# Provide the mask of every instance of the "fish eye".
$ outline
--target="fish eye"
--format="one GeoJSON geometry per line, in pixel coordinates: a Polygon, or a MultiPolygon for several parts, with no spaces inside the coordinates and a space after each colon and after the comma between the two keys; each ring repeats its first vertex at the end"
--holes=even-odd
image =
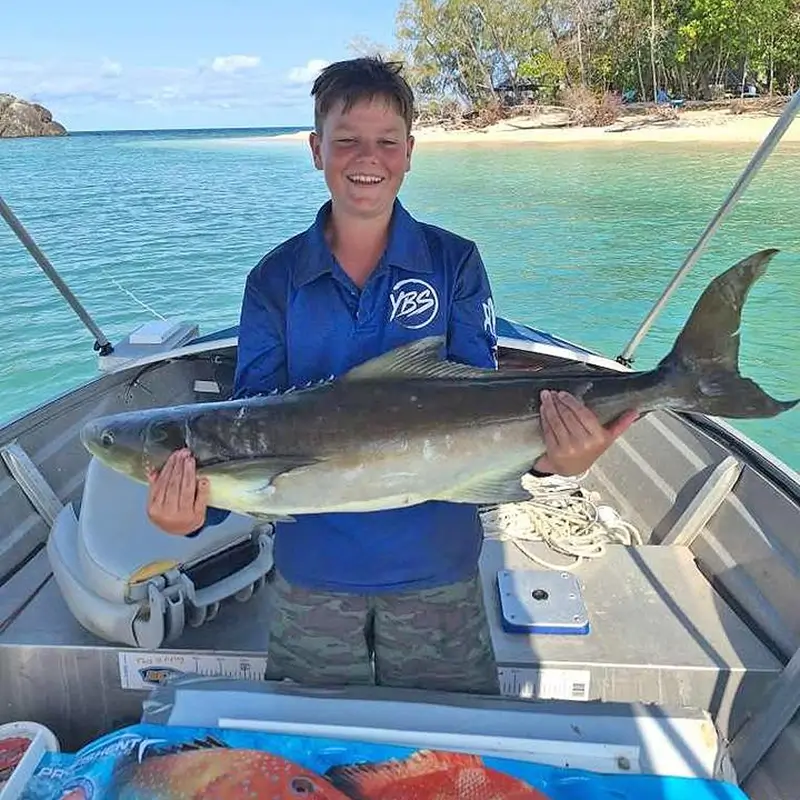
{"type": "Polygon", "coordinates": [[[313,781],[305,777],[295,777],[290,783],[290,791],[297,796],[306,796],[316,793],[316,787],[313,781]]]}
{"type": "Polygon", "coordinates": [[[101,444],[105,447],[109,447],[114,444],[115,440],[113,433],[109,430],[104,430],[100,436],[100,440],[101,444]]]}

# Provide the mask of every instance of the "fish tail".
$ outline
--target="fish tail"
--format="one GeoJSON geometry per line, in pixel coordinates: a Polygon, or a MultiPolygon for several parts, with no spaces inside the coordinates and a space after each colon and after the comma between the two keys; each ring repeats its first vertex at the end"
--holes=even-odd
{"type": "Polygon", "coordinates": [[[658,369],[674,394],[669,404],[682,410],[730,418],[761,418],[772,417],[795,406],[800,400],[780,401],[770,396],[754,380],[741,376],[739,368],[740,327],[742,310],[748,294],[755,281],[765,273],[767,265],[779,250],[766,249],[749,256],[714,279],[703,292],[669,354],[660,362],[658,369]]]}

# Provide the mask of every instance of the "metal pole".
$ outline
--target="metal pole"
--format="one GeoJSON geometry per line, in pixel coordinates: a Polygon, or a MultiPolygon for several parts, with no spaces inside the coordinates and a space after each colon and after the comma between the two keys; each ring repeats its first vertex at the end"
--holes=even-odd
{"type": "Polygon", "coordinates": [[[770,132],[761,144],[724,202],[658,301],[653,307],[621,355],[616,358],[618,362],[628,365],[633,362],[632,354],[651,326],[672,293],[699,258],[708,241],[734,206],[754,175],[774,149],[792,122],[800,107],[800,89],[791,98],[770,132]]]}
{"type": "Polygon", "coordinates": [[[47,258],[33,240],[24,227],[4,200],[0,196],[0,214],[5,220],[9,226],[76,313],[84,324],[96,338],[94,349],[98,350],[101,355],[107,355],[113,351],[113,347],[97,325],[50,263],[47,258]]]}

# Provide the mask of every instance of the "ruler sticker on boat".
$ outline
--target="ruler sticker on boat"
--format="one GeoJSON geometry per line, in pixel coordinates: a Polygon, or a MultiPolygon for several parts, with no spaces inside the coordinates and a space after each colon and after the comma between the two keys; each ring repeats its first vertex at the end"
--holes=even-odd
{"type": "Polygon", "coordinates": [[[547,668],[540,669],[500,667],[498,671],[502,693],[506,695],[528,698],[588,701],[590,696],[590,670],[571,670],[547,668]]]}
{"type": "Polygon", "coordinates": [[[266,657],[236,656],[217,656],[206,654],[155,652],[119,652],[118,659],[121,685],[123,689],[148,690],[172,677],[187,673],[210,677],[222,677],[263,680],[266,669],[266,657]]]}

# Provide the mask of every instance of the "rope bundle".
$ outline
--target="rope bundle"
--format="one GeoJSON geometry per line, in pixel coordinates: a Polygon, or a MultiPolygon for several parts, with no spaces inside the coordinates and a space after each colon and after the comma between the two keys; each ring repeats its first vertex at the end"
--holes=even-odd
{"type": "Polygon", "coordinates": [[[581,476],[570,478],[555,476],[544,478],[524,476],[522,484],[533,495],[531,500],[498,506],[482,514],[485,538],[501,541],[511,541],[524,555],[545,568],[561,570],[575,568],[585,560],[599,558],[605,555],[608,544],[642,545],[642,537],[635,527],[622,519],[612,507],[604,505],[597,505],[579,483],[581,476]],[[567,565],[551,563],[532,553],[524,543],[543,541],[555,552],[575,559],[574,563],[567,565]]]}

